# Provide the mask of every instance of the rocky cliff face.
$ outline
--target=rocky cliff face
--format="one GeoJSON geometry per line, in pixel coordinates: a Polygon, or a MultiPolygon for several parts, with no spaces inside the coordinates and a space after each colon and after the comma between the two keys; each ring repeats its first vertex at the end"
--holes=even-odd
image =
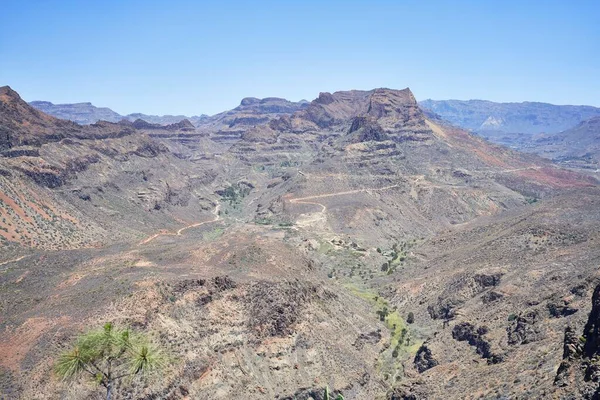
{"type": "Polygon", "coordinates": [[[371,91],[347,91],[331,93],[320,93],[319,97],[308,104],[305,108],[289,116],[284,116],[270,124],[271,128],[282,132],[299,133],[324,131],[333,133],[344,131],[351,133],[369,124],[373,129],[394,135],[400,138],[403,132],[410,132],[415,133],[428,130],[423,113],[421,112],[413,95],[409,89],[400,90],[382,89],[376,89],[371,91]]]}
{"type": "Polygon", "coordinates": [[[201,129],[209,132],[213,140],[217,142],[230,143],[234,143],[239,140],[245,132],[258,126],[267,124],[272,120],[285,115],[290,115],[299,110],[304,109],[307,105],[306,101],[298,102],[292,102],[285,99],[272,97],[261,99],[248,97],[242,100],[239,106],[231,110],[220,113],[202,120],[194,123],[201,129]]]}
{"type": "Polygon", "coordinates": [[[595,287],[591,300],[592,307],[583,330],[583,335],[579,335],[574,327],[567,326],[564,333],[562,361],[557,371],[554,383],[558,388],[556,392],[563,396],[566,392],[578,398],[587,399],[600,399],[600,365],[599,361],[600,347],[600,284],[595,287]]]}
{"type": "Polygon", "coordinates": [[[586,324],[583,331],[583,336],[585,339],[585,343],[583,347],[583,356],[590,358],[593,358],[600,354],[600,284],[595,289],[592,296],[592,307],[586,324]]]}

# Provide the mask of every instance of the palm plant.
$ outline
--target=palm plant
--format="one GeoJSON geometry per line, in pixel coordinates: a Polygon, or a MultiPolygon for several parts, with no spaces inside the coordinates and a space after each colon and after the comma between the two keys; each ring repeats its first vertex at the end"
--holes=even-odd
{"type": "Polygon", "coordinates": [[[149,340],[143,335],[134,333],[127,329],[115,329],[111,323],[106,323],[102,329],[91,331],[81,335],[77,338],[74,348],[60,355],[55,365],[55,371],[63,380],[72,379],[86,374],[106,389],[106,400],[111,399],[113,389],[115,384],[123,379],[141,375],[146,375],[153,371],[162,369],[166,365],[165,358],[160,350],[151,344],[149,340]]]}

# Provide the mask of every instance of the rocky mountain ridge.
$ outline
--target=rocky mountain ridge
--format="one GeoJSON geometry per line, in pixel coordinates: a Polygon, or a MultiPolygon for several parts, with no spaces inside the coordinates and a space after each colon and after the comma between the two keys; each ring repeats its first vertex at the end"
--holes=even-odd
{"type": "Polygon", "coordinates": [[[210,125],[193,129],[187,121],[169,128],[145,122],[102,123],[85,127],[42,114],[9,92],[1,98],[0,129],[7,134],[0,164],[0,396],[8,398],[93,398],[96,387],[80,382],[66,386],[47,371],[73,332],[111,320],[145,332],[176,357],[174,364],[149,383],[116,388],[115,394],[124,398],[223,399],[319,398],[327,386],[347,399],[538,398],[580,395],[575,385],[555,385],[556,372],[562,362],[565,326],[583,333],[591,306],[589,299],[598,280],[600,191],[596,179],[561,168],[545,159],[498,146],[423,112],[410,90],[381,89],[322,93],[313,101],[297,107],[280,99],[244,99],[235,112],[222,114],[210,125]]]}
{"type": "Polygon", "coordinates": [[[137,113],[122,115],[106,107],[96,107],[91,102],[67,104],[56,104],[46,101],[33,101],[28,104],[38,110],[58,118],[72,121],[82,125],[90,125],[102,121],[118,123],[123,120],[133,122],[141,120],[151,124],[166,125],[174,124],[187,119],[196,126],[206,125],[211,126],[223,125],[228,128],[232,128],[236,125],[244,125],[262,123],[274,116],[293,113],[308,103],[304,100],[297,102],[292,102],[281,98],[271,97],[262,99],[247,97],[242,100],[239,106],[229,111],[210,116],[204,114],[197,116],[171,115],[164,115],[160,116],[137,113]]]}

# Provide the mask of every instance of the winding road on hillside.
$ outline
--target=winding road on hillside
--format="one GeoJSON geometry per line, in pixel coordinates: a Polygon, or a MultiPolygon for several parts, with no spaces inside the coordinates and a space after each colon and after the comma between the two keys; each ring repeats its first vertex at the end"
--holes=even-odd
{"type": "MultiPolygon", "coordinates": [[[[327,206],[317,201],[311,201],[325,198],[362,193],[368,193],[382,191],[400,187],[400,183],[377,188],[365,188],[343,191],[322,194],[288,199],[288,202],[292,204],[304,204],[320,206],[321,210],[311,216],[307,215],[304,219],[297,222],[300,226],[314,225],[314,223],[326,221],[326,216],[327,206]]],[[[195,223],[185,226],[174,232],[159,232],[149,237],[138,243],[138,247],[149,243],[161,236],[181,236],[185,230],[197,227],[220,220],[219,210],[221,205],[218,203],[212,213],[215,215],[215,219],[195,223]]],[[[537,170],[542,168],[538,166],[532,166],[523,168],[511,169],[500,171],[500,173],[508,173],[526,170],[537,170]]],[[[415,178],[414,185],[425,178],[422,175],[415,178]]],[[[24,257],[0,263],[0,266],[6,263],[18,261],[24,257]]]]}
{"type": "Polygon", "coordinates": [[[366,192],[368,193],[370,192],[386,190],[398,187],[400,187],[399,183],[394,185],[392,185],[379,188],[365,188],[347,191],[334,192],[332,193],[317,195],[309,196],[298,198],[289,199],[290,204],[291,203],[317,204],[322,205],[320,203],[310,202],[306,202],[306,200],[318,199],[337,196],[366,192]]]}
{"type": "Polygon", "coordinates": [[[321,210],[311,216],[308,216],[302,220],[298,220],[297,224],[302,227],[313,225],[318,222],[326,222],[326,214],[327,206],[321,203],[314,201],[309,201],[312,200],[321,199],[330,197],[347,195],[361,193],[369,193],[377,191],[381,191],[399,187],[400,187],[399,183],[379,188],[365,188],[353,190],[336,192],[318,195],[309,196],[298,198],[294,198],[287,200],[293,204],[307,204],[320,206],[321,210]]]}
{"type": "Polygon", "coordinates": [[[139,243],[138,242],[138,246],[144,245],[149,243],[157,238],[161,236],[182,236],[183,232],[189,229],[201,226],[206,224],[215,222],[221,220],[219,212],[221,205],[222,204],[218,203],[212,213],[215,215],[215,218],[211,220],[194,223],[181,228],[175,232],[161,232],[148,237],[139,243]]]}

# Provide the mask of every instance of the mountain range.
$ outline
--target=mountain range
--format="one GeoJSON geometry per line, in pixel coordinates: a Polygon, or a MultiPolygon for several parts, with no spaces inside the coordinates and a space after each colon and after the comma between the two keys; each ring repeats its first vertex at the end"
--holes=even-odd
{"type": "Polygon", "coordinates": [[[593,117],[600,116],[600,108],[589,106],[558,105],[536,102],[508,103],[500,103],[483,100],[433,100],[429,99],[419,102],[421,107],[435,113],[452,124],[481,134],[513,134],[520,133],[529,135],[542,134],[554,134],[571,128],[583,121],[593,117]]]}
{"type": "MultiPolygon", "coordinates": [[[[600,214],[600,186],[594,177],[565,168],[544,158],[490,142],[420,106],[410,89],[397,90],[384,88],[320,93],[313,101],[295,103],[276,98],[244,99],[236,109],[198,120],[157,123],[140,119],[82,125],[50,116],[29,105],[12,89],[4,86],[0,91],[0,396],[4,398],[94,398],[96,386],[81,381],[68,386],[48,372],[75,332],[110,321],[142,331],[172,355],[172,365],[149,383],[115,387],[115,395],[123,398],[218,399],[321,399],[327,387],[348,399],[589,398],[600,395],[596,381],[587,378],[600,340],[598,313],[600,214]]],[[[583,123],[571,133],[587,140],[594,123],[583,123]]]]}
{"type": "Polygon", "coordinates": [[[597,123],[600,113],[600,108],[589,106],[554,105],[545,103],[526,102],[520,103],[497,103],[480,100],[461,101],[457,100],[436,101],[431,99],[420,102],[420,106],[427,111],[457,126],[475,133],[495,143],[548,158],[566,167],[599,177],[597,173],[600,166],[598,162],[598,152],[600,128],[597,123]]]}
{"type": "MultiPolygon", "coordinates": [[[[595,118],[600,117],[600,108],[589,106],[556,105],[536,102],[508,103],[498,103],[482,100],[429,100],[419,101],[419,106],[434,119],[438,118],[458,127],[471,131],[495,143],[507,146],[522,151],[534,153],[561,163],[568,167],[589,173],[599,168],[595,157],[589,157],[587,149],[595,140],[581,140],[581,134],[574,133],[576,137],[568,139],[571,129],[581,130],[578,125],[583,123],[588,125],[592,139],[598,131],[593,122],[595,118]]],[[[212,131],[219,130],[219,138],[226,141],[237,140],[244,131],[250,127],[299,110],[309,105],[307,101],[293,102],[278,98],[245,98],[237,108],[211,116],[206,115],[187,117],[182,115],[174,116],[154,116],[137,113],[123,116],[107,108],[98,108],[89,103],[65,104],[56,105],[43,101],[35,101],[30,103],[34,108],[56,117],[73,121],[82,124],[92,124],[101,120],[112,122],[140,120],[161,125],[173,124],[186,119],[199,128],[212,131]]]]}
{"type": "Polygon", "coordinates": [[[28,104],[36,109],[57,118],[69,120],[84,125],[94,124],[99,121],[116,122],[127,120],[133,122],[138,119],[150,123],[164,125],[172,124],[187,119],[196,125],[224,123],[228,126],[238,124],[264,122],[264,120],[252,119],[252,114],[258,112],[267,115],[278,115],[282,113],[292,113],[308,103],[304,100],[297,103],[275,97],[262,99],[252,98],[244,98],[239,106],[233,110],[221,113],[211,117],[204,114],[199,116],[165,115],[160,116],[137,113],[122,115],[106,107],[96,107],[91,102],[66,104],[56,104],[46,101],[33,101],[28,104]],[[233,119],[226,118],[236,113],[240,113],[233,119]]]}
{"type": "MultiPolygon", "coordinates": [[[[456,126],[483,134],[513,134],[520,133],[529,135],[558,133],[574,127],[582,121],[600,115],[600,108],[589,106],[557,105],[535,102],[509,103],[500,103],[483,100],[434,100],[428,99],[419,102],[420,107],[429,112],[433,112],[443,119],[456,126]]],[[[28,104],[47,114],[85,125],[93,124],[99,121],[118,122],[123,119],[133,121],[141,119],[147,122],[165,125],[175,123],[185,119],[192,121],[195,125],[210,123],[233,113],[259,109],[266,114],[279,114],[292,113],[307,105],[308,101],[293,102],[279,98],[245,98],[237,108],[210,117],[204,114],[199,116],[167,115],[160,116],[137,113],[122,115],[106,107],[97,107],[90,103],[56,104],[46,101],[33,101],[28,104]]],[[[253,123],[266,122],[254,119],[253,123]]]]}

